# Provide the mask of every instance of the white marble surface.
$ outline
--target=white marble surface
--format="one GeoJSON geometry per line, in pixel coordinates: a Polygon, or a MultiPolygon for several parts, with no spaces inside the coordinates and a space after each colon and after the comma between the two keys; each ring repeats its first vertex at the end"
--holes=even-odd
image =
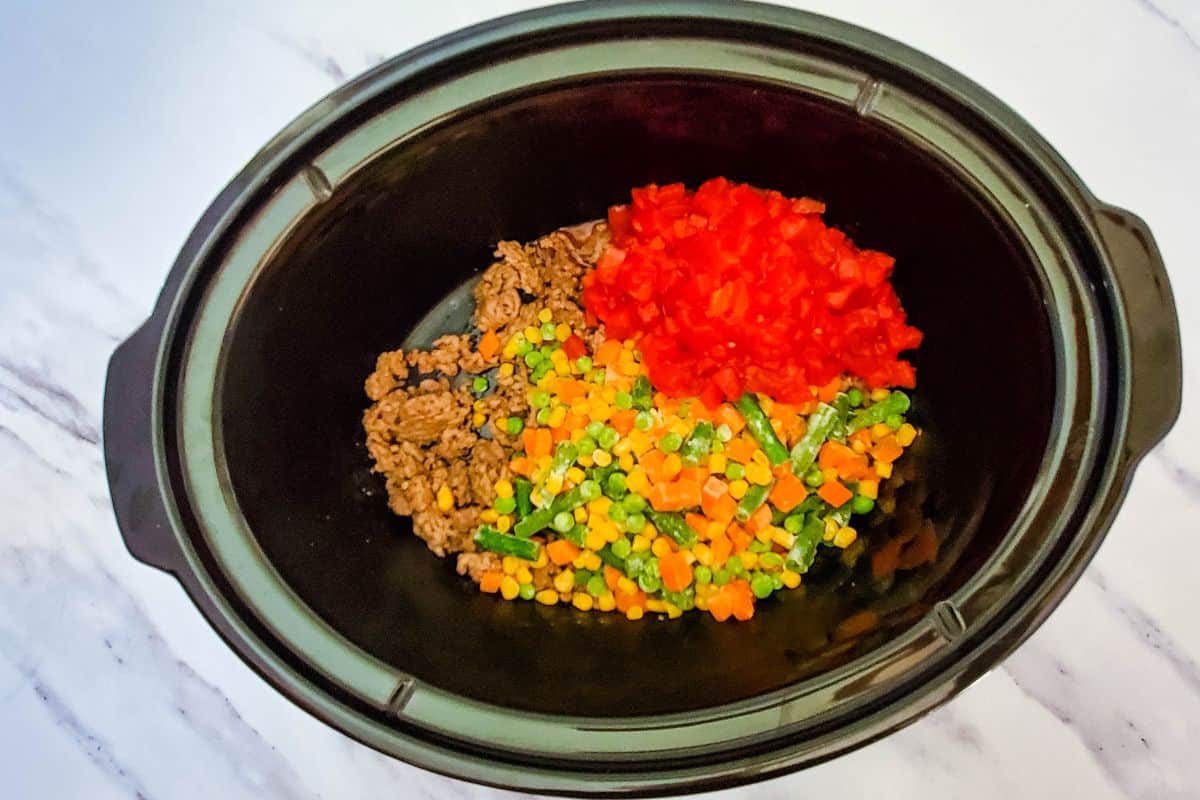
{"type": "MultiPolygon", "coordinates": [[[[509,0],[348,0],[332,2],[7,0],[0,6],[0,550],[0,796],[11,798],[196,798],[494,797],[502,793],[428,774],[378,755],[323,726],[275,693],[222,644],[172,580],[131,560],[111,517],[98,447],[102,383],[108,353],[146,315],[178,247],[211,198],[270,135],[321,95],[384,57],[452,29],[533,3],[509,0]]],[[[880,743],[801,774],[721,794],[732,797],[1196,797],[1200,795],[1200,629],[1195,589],[1200,547],[1200,296],[1200,245],[1200,4],[1195,0],[1048,0],[978,4],[949,0],[823,0],[802,5],[856,22],[923,49],[983,84],[1026,116],[1065,156],[1100,197],[1143,214],[1165,255],[1179,304],[1188,368],[1184,417],[1141,468],[1119,519],[1093,565],[1053,618],[1013,657],[942,710],[880,743]]]]}

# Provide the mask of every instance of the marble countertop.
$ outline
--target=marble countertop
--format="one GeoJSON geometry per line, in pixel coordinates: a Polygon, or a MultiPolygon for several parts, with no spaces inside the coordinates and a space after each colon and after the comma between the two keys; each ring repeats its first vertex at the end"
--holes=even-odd
{"type": "MultiPolygon", "coordinates": [[[[146,316],[178,248],[215,193],[265,141],[302,109],[348,78],[389,56],[444,32],[532,4],[521,0],[346,0],[342,2],[243,0],[84,2],[19,0],[0,4],[0,432],[0,773],[10,798],[194,798],[497,797],[503,793],[429,774],[377,754],[308,717],[253,674],[215,635],[172,579],[129,558],[111,515],[99,447],[102,385],[109,352],[146,316]]],[[[1057,612],[1016,654],[944,708],[879,743],[800,774],[719,794],[734,797],[1196,797],[1200,788],[1200,622],[1195,591],[1200,535],[1200,406],[1187,402],[1200,394],[1200,246],[1200,4],[1192,0],[1116,0],[962,3],[955,0],[822,0],[802,5],[879,31],[928,52],[977,81],[1017,109],[1054,144],[1100,197],[1140,213],[1153,229],[1175,285],[1188,363],[1184,415],[1166,441],[1142,464],[1119,518],[1091,567],[1057,612]]]]}

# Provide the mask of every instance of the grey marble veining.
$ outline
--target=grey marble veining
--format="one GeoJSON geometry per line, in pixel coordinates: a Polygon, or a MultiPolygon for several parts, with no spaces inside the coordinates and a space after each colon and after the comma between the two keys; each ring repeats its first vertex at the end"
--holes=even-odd
{"type": "MultiPolygon", "coordinates": [[[[200,212],[261,143],[328,90],[397,51],[485,18],[534,4],[504,0],[459,0],[433,4],[352,0],[345,3],[200,0],[186,4],[134,0],[114,5],[47,1],[0,5],[0,289],[0,760],[5,798],[327,798],[364,797],[492,798],[514,795],[434,776],[384,757],[326,728],[275,693],[221,643],[171,578],[137,564],[127,555],[111,517],[99,445],[102,386],[108,355],[147,315],[171,261],[200,212]]],[[[1082,581],[1026,646],[953,702],[892,737],[804,773],[720,794],[727,797],[1180,798],[1200,796],[1200,633],[1194,588],[1200,543],[1200,416],[1189,401],[1200,389],[1196,222],[1200,213],[1200,5],[1192,0],[1103,0],[964,4],[941,0],[894,4],[878,0],[803,3],[926,49],[1000,95],[1048,137],[1100,197],[1139,212],[1151,226],[1169,267],[1179,306],[1186,362],[1184,415],[1170,437],[1144,461],[1113,530],[1082,581]]]]}

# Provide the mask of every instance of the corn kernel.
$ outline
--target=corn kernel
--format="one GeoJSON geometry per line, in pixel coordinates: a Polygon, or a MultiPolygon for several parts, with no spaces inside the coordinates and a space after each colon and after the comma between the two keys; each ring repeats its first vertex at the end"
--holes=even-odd
{"type": "Polygon", "coordinates": [[[862,454],[866,452],[866,446],[863,441],[859,439],[855,439],[851,444],[851,448],[854,452],[858,454],[862,454]]]}
{"type": "Polygon", "coordinates": [[[586,478],[586,474],[578,467],[575,466],[568,468],[565,474],[566,479],[576,484],[582,483],[586,478]]]}
{"type": "Polygon", "coordinates": [[[581,611],[591,611],[594,601],[591,595],[584,592],[576,592],[572,598],[572,603],[575,608],[581,611]]]}
{"type": "Polygon", "coordinates": [[[843,549],[850,546],[857,539],[857,533],[855,529],[850,527],[843,527],[838,530],[833,539],[834,545],[843,549]]]}
{"type": "Polygon", "coordinates": [[[626,612],[625,614],[628,620],[633,621],[639,620],[644,616],[644,612],[641,606],[631,606],[626,612]]]}
{"type": "Polygon", "coordinates": [[[690,566],[696,563],[697,559],[694,553],[690,549],[682,551],[686,563],[690,566]]]}
{"type": "Polygon", "coordinates": [[[501,533],[507,533],[512,528],[513,522],[511,515],[499,515],[496,520],[495,525],[496,529],[501,533]]]}
{"type": "Polygon", "coordinates": [[[594,399],[589,403],[588,414],[589,419],[593,421],[606,422],[611,416],[611,408],[608,403],[598,399],[594,399]]]}
{"type": "Polygon", "coordinates": [[[523,565],[518,568],[513,577],[521,584],[525,584],[532,583],[533,579],[532,574],[528,566],[523,565]]]}
{"type": "Polygon", "coordinates": [[[583,554],[583,564],[584,568],[594,572],[600,570],[604,564],[596,552],[588,551],[583,554]]]}
{"type": "Polygon", "coordinates": [[[669,619],[678,619],[682,614],[682,610],[673,604],[669,603],[664,603],[665,610],[669,619]]]}
{"type": "Polygon", "coordinates": [[[615,387],[611,385],[607,385],[602,387],[599,393],[601,398],[605,403],[612,404],[615,400],[617,391],[615,387]]]}
{"type": "Polygon", "coordinates": [[[612,455],[606,451],[600,448],[596,448],[591,455],[593,461],[597,467],[608,467],[612,462],[612,455]]]}
{"type": "Polygon", "coordinates": [[[801,582],[801,575],[795,572],[784,570],[780,576],[783,584],[786,588],[793,589],[797,588],[801,582]]]}
{"type": "Polygon", "coordinates": [[[500,592],[503,598],[507,600],[513,600],[518,596],[520,588],[518,581],[512,575],[506,575],[501,581],[500,588],[500,592]]]}
{"type": "Polygon", "coordinates": [[[878,461],[874,465],[874,469],[877,475],[881,478],[886,479],[891,477],[893,470],[893,463],[878,461]]]}
{"type": "Polygon", "coordinates": [[[750,463],[760,465],[769,469],[770,465],[770,462],[765,453],[765,452],[760,449],[755,449],[752,453],[750,463]]]}
{"type": "Polygon", "coordinates": [[[545,589],[535,594],[535,601],[544,605],[553,605],[557,604],[559,597],[558,593],[554,590],[550,589],[545,589]]]}
{"type": "Polygon", "coordinates": [[[652,542],[659,536],[658,530],[651,524],[648,521],[644,528],[639,533],[647,539],[647,541],[652,542]]]}
{"type": "MultiPolygon", "coordinates": [[[[530,498],[533,505],[537,507],[542,507],[546,505],[546,499],[541,492],[540,488],[535,487],[531,492],[530,498]]],[[[538,480],[537,473],[535,473],[534,480],[538,480]]]]}
{"type": "Polygon", "coordinates": [[[772,473],[769,467],[759,463],[755,462],[746,466],[745,472],[747,481],[760,486],[765,486],[771,483],[773,479],[772,473]]]}
{"type": "Polygon", "coordinates": [[[775,527],[771,527],[771,541],[785,549],[791,548],[795,542],[795,535],[781,528],[775,527]]]}
{"type": "Polygon", "coordinates": [[[563,476],[557,475],[551,475],[546,478],[544,485],[546,491],[552,495],[557,495],[562,491],[564,480],[563,476]]]}
{"type": "Polygon", "coordinates": [[[635,429],[629,433],[628,438],[631,443],[632,451],[635,455],[639,457],[649,451],[653,446],[653,441],[647,432],[635,429]]]}
{"type": "Polygon", "coordinates": [[[549,308],[542,308],[537,315],[538,320],[543,323],[551,322],[554,316],[549,308]]]}
{"type": "Polygon", "coordinates": [[[724,534],[726,529],[726,524],[718,521],[711,521],[706,525],[705,532],[708,539],[714,539],[724,534]]]}
{"type": "Polygon", "coordinates": [[[602,527],[598,528],[595,527],[588,530],[585,540],[586,547],[591,550],[601,550],[607,543],[607,537],[602,527]]]}
{"type": "Polygon", "coordinates": [[[616,605],[614,594],[609,590],[604,590],[596,600],[596,609],[606,612],[614,610],[616,605]]]}
{"type": "Polygon", "coordinates": [[[831,518],[824,519],[824,534],[830,538],[835,534],[840,527],[836,521],[831,518]]]}
{"type": "Polygon", "coordinates": [[[508,361],[500,365],[498,373],[501,377],[511,377],[514,373],[514,365],[508,361]]]}
{"type": "Polygon", "coordinates": [[[555,329],[555,337],[557,341],[562,342],[566,341],[571,336],[572,332],[571,327],[564,323],[559,323],[555,329]]]}
{"type": "Polygon", "coordinates": [[[638,587],[632,580],[625,576],[621,576],[618,580],[618,589],[624,594],[633,594],[638,591],[638,587]]]}
{"type": "Polygon", "coordinates": [[[483,523],[494,524],[498,518],[499,514],[495,509],[486,509],[480,512],[480,519],[483,523]]]}
{"type": "Polygon", "coordinates": [[[520,560],[513,556],[504,556],[501,561],[502,569],[505,574],[512,575],[520,568],[521,564],[520,560]]]}
{"type": "Polygon", "coordinates": [[[595,515],[606,516],[612,505],[612,499],[602,496],[588,503],[589,514],[595,515]]]}
{"type": "Polygon", "coordinates": [[[520,342],[517,336],[513,335],[504,346],[501,353],[502,357],[506,361],[510,361],[516,357],[520,342]]]}
{"type": "Polygon", "coordinates": [[[526,340],[531,343],[537,343],[541,341],[540,331],[535,327],[530,326],[523,330],[523,334],[526,340]]]}
{"type": "Polygon", "coordinates": [[[709,457],[708,467],[710,472],[718,474],[724,473],[727,465],[727,457],[722,453],[718,454],[714,454],[709,457]]]}
{"type": "Polygon", "coordinates": [[[638,533],[640,534],[635,535],[631,544],[631,549],[636,552],[641,552],[650,548],[650,540],[645,535],[638,533]]]}
{"type": "Polygon", "coordinates": [[[602,527],[602,532],[604,536],[606,544],[611,544],[617,541],[617,540],[621,535],[616,526],[612,524],[602,527]]]}
{"type": "Polygon", "coordinates": [[[594,464],[594,459],[590,453],[581,453],[577,459],[577,463],[582,467],[586,469],[592,467],[594,464]]]}
{"type": "Polygon", "coordinates": [[[480,412],[473,413],[472,422],[473,427],[478,428],[482,428],[486,422],[486,416],[480,412]]]}
{"type": "Polygon", "coordinates": [[[612,449],[613,454],[619,457],[632,452],[632,443],[627,437],[620,439],[612,449]]]}
{"type": "Polygon", "coordinates": [[[877,441],[882,439],[891,434],[891,428],[884,423],[877,423],[870,428],[870,434],[873,439],[877,441]]]}
{"type": "Polygon", "coordinates": [[[569,592],[574,587],[574,572],[570,569],[566,569],[558,573],[553,580],[553,585],[556,590],[561,593],[569,592]]]}
{"type": "Polygon", "coordinates": [[[549,559],[547,554],[545,548],[539,548],[537,559],[533,563],[533,568],[545,568],[549,562],[549,559]]]}
{"type": "Polygon", "coordinates": [[[705,597],[701,597],[697,596],[694,601],[694,605],[696,609],[703,612],[708,610],[708,599],[705,597]]]}
{"type": "Polygon", "coordinates": [[[570,408],[571,412],[577,416],[584,417],[588,415],[589,405],[586,399],[580,399],[571,403],[570,408]]]}
{"type": "Polygon", "coordinates": [[[436,504],[438,509],[444,513],[451,511],[454,507],[454,498],[452,493],[448,486],[443,485],[438,490],[436,494],[436,504]]]}
{"type": "Polygon", "coordinates": [[[649,489],[649,481],[644,471],[639,468],[635,468],[630,470],[627,476],[626,483],[628,490],[634,493],[644,495],[649,489]]]}
{"type": "Polygon", "coordinates": [[[857,490],[859,494],[870,499],[874,500],[878,498],[878,490],[879,484],[877,480],[864,480],[859,482],[857,490]]]}
{"type": "Polygon", "coordinates": [[[646,601],[646,609],[651,612],[656,613],[665,613],[666,609],[664,602],[655,598],[651,598],[646,601]]]}
{"type": "Polygon", "coordinates": [[[568,409],[564,406],[560,405],[552,410],[547,421],[548,428],[560,428],[565,421],[568,409]]]}
{"type": "Polygon", "coordinates": [[[671,541],[666,537],[657,537],[652,544],[651,549],[656,557],[663,558],[669,555],[672,551],[669,542],[671,541]]]}
{"type": "Polygon", "coordinates": [[[660,470],[664,480],[671,480],[678,476],[682,469],[682,461],[678,453],[671,453],[667,455],[662,464],[660,470]]]}
{"type": "Polygon", "coordinates": [[[748,485],[747,480],[739,479],[730,482],[729,487],[729,494],[735,499],[739,500],[743,498],[748,489],[748,485]]]}
{"type": "Polygon", "coordinates": [[[514,492],[514,488],[511,482],[506,479],[500,479],[494,483],[494,489],[498,497],[512,497],[514,492]]]}
{"type": "Polygon", "coordinates": [[[743,565],[747,569],[754,569],[758,563],[758,555],[752,551],[747,550],[740,553],[740,559],[743,565]]]}
{"type": "Polygon", "coordinates": [[[896,433],[896,441],[902,447],[907,447],[911,445],[917,436],[917,431],[915,427],[909,423],[903,423],[896,433]]]}
{"type": "Polygon", "coordinates": [[[711,564],[711,550],[708,545],[702,542],[698,542],[697,544],[693,545],[692,550],[698,562],[705,565],[711,564]]]}
{"type": "Polygon", "coordinates": [[[563,376],[569,376],[572,370],[571,365],[568,361],[558,361],[556,362],[552,361],[553,367],[556,374],[563,376]]]}
{"type": "Polygon", "coordinates": [[[575,520],[578,523],[584,523],[588,521],[589,517],[587,509],[583,506],[579,506],[572,512],[575,520]]]}
{"type": "Polygon", "coordinates": [[[627,473],[634,468],[635,464],[633,455],[629,453],[623,453],[618,460],[618,464],[622,471],[627,473]]]}

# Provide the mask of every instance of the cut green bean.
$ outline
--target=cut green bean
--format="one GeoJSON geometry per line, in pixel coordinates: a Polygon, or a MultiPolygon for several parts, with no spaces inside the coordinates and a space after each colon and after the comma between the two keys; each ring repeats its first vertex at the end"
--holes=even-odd
{"type": "Polygon", "coordinates": [[[652,396],[653,392],[651,383],[645,375],[639,375],[636,380],[633,388],[631,394],[632,407],[644,411],[649,411],[652,405],[652,396]]]}
{"type": "Polygon", "coordinates": [[[790,549],[785,558],[785,563],[788,568],[799,573],[807,572],[816,556],[817,548],[824,536],[824,524],[818,517],[810,517],[799,533],[797,533],[790,549]]]}
{"type": "Polygon", "coordinates": [[[542,548],[537,542],[517,536],[501,533],[493,528],[484,526],[479,529],[474,538],[476,544],[485,549],[503,555],[510,555],[528,561],[536,561],[542,548]]]}
{"type": "Polygon", "coordinates": [[[909,410],[911,403],[907,395],[901,391],[893,391],[884,399],[858,412],[851,417],[847,426],[850,433],[883,422],[891,415],[903,415],[909,410]]]}
{"type": "Polygon", "coordinates": [[[792,449],[790,455],[793,473],[801,477],[813,466],[821,447],[838,421],[838,410],[832,405],[821,403],[808,419],[805,433],[792,449]]]}
{"type": "Polygon", "coordinates": [[[696,532],[684,521],[683,515],[672,512],[663,512],[649,511],[647,515],[652,523],[659,532],[668,536],[682,547],[689,548],[695,544],[697,540],[696,532]]]}
{"type": "Polygon", "coordinates": [[[680,450],[680,456],[685,466],[695,466],[710,453],[715,434],[715,429],[711,422],[701,421],[695,427],[684,442],[680,450]]]}
{"type": "Polygon", "coordinates": [[[777,465],[785,462],[788,458],[788,451],[776,434],[768,418],[753,393],[744,392],[735,405],[746,421],[747,428],[758,443],[772,465],[777,465]]]}
{"type": "Polygon", "coordinates": [[[739,502],[735,512],[735,519],[739,522],[746,522],[763,504],[766,500],[772,487],[773,483],[766,485],[751,485],[739,502]]]}
{"type": "Polygon", "coordinates": [[[513,481],[514,491],[514,495],[516,502],[516,511],[519,519],[522,519],[532,513],[533,509],[531,498],[532,488],[532,484],[527,478],[519,477],[513,481]]]}

